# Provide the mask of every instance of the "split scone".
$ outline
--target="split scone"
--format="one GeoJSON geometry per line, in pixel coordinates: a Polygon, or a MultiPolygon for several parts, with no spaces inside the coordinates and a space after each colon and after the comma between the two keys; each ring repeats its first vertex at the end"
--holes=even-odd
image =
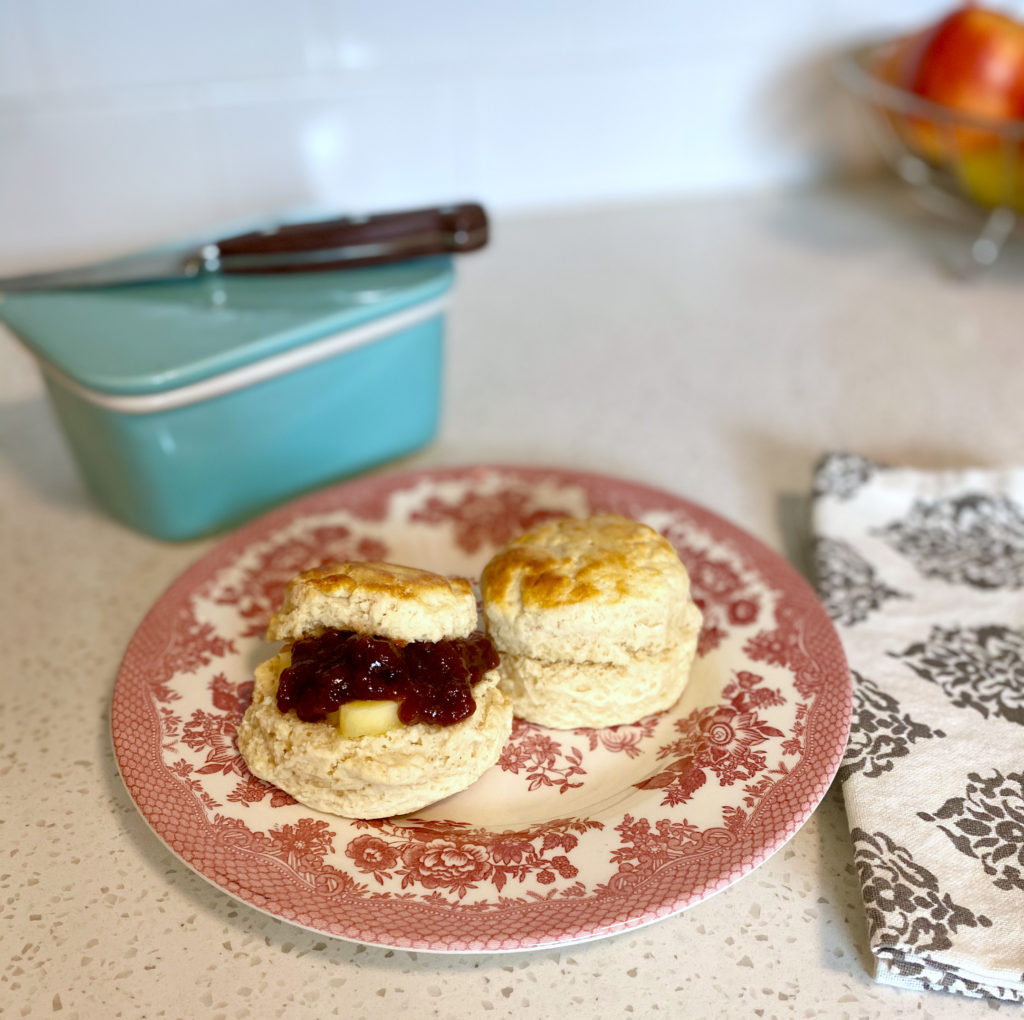
{"type": "Polygon", "coordinates": [[[511,699],[515,716],[552,728],[602,727],[630,723],[670,707],[680,696],[689,678],[703,616],[691,597],[688,573],[671,544],[652,528],[618,515],[606,514],[583,519],[557,519],[522,535],[500,550],[483,569],[481,588],[486,628],[500,655],[499,686],[511,699]]]}
{"type": "Polygon", "coordinates": [[[355,562],[333,564],[301,573],[289,583],[281,608],[270,621],[266,637],[288,642],[276,656],[256,667],[253,698],[238,729],[238,748],[253,774],[281,788],[307,807],[351,818],[370,819],[414,811],[468,787],[497,760],[512,728],[511,704],[497,685],[495,648],[479,629],[476,599],[468,581],[388,563],[355,562]]]}

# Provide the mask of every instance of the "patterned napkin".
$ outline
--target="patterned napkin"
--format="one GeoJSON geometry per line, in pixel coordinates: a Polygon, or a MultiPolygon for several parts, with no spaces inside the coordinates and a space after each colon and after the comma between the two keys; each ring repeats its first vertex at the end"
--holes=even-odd
{"type": "Polygon", "coordinates": [[[824,458],[815,477],[814,522],[819,591],[844,643],[854,680],[854,715],[849,746],[840,773],[878,980],[889,984],[1024,1002],[1024,470],[931,472],[887,468],[855,456],[836,454],[824,458]]]}

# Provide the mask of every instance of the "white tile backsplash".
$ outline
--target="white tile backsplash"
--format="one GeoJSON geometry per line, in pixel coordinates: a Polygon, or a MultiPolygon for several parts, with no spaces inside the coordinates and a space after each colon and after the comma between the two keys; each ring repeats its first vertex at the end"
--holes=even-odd
{"type": "Polygon", "coordinates": [[[918,24],[946,7],[937,0],[910,0],[898,10],[878,0],[797,0],[785,5],[746,0],[716,5],[684,0],[562,0],[519,0],[514,4],[404,0],[182,0],[170,5],[121,0],[0,0],[0,274],[71,261],[85,251],[126,249],[242,218],[300,208],[362,211],[474,197],[496,210],[600,200],[620,201],[698,189],[759,188],[802,180],[831,168],[848,118],[836,115],[837,87],[827,68],[831,51],[855,36],[918,24]]]}
{"type": "Polygon", "coordinates": [[[480,81],[474,91],[480,188],[485,194],[505,180],[514,182],[516,203],[531,205],[616,198],[622,178],[629,176],[634,194],[663,193],[704,186],[715,179],[724,155],[717,146],[696,145],[695,138],[716,126],[723,115],[733,121],[733,112],[723,110],[729,98],[711,91],[711,103],[697,101],[694,85],[708,86],[701,69],[689,66],[565,72],[540,79],[518,75],[497,76],[480,81]],[[572,160],[556,158],[558,152],[573,152],[572,160]]]}
{"type": "Polygon", "coordinates": [[[196,114],[191,108],[101,109],[7,114],[0,118],[4,141],[0,154],[0,252],[7,255],[8,271],[26,270],[87,255],[93,249],[114,251],[195,232],[219,215],[207,168],[193,156],[197,149],[196,114]]]}
{"type": "Polygon", "coordinates": [[[306,41],[312,29],[306,5],[262,0],[176,0],[172,3],[141,3],[136,0],[20,0],[32,25],[39,58],[47,77],[46,88],[61,93],[292,75],[305,67],[306,41]]]}
{"type": "Polygon", "coordinates": [[[39,90],[42,83],[36,71],[36,59],[27,17],[22,5],[14,0],[0,0],[0,99],[13,96],[28,96],[39,90]]]}
{"type": "Polygon", "coordinates": [[[443,203],[461,195],[466,183],[452,88],[429,80],[376,87],[328,79],[281,89],[258,100],[219,102],[202,109],[204,148],[210,155],[217,183],[217,201],[228,217],[247,217],[275,209],[346,210],[359,213],[401,206],[407,202],[443,203]]]}
{"type": "Polygon", "coordinates": [[[637,0],[627,8],[620,0],[516,0],[515,4],[472,3],[461,0],[433,0],[428,11],[414,0],[388,3],[335,3],[330,0],[311,0],[331,39],[368,55],[367,66],[476,69],[483,68],[528,71],[570,60],[610,59],[629,53],[642,58],[659,49],[670,48],[686,36],[692,17],[687,4],[652,0],[637,0]]]}

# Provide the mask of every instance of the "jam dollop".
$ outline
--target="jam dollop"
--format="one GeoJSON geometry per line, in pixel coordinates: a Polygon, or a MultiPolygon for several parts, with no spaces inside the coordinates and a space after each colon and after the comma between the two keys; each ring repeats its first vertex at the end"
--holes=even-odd
{"type": "Polygon", "coordinates": [[[398,717],[405,724],[421,722],[448,727],[473,714],[476,706],[471,689],[485,673],[499,665],[498,655],[488,636],[478,631],[466,638],[455,638],[432,642],[405,642],[343,630],[328,630],[319,635],[294,641],[291,652],[291,664],[281,672],[276,701],[280,712],[294,711],[304,722],[319,722],[345,702],[355,700],[391,700],[400,702],[398,717]]]}

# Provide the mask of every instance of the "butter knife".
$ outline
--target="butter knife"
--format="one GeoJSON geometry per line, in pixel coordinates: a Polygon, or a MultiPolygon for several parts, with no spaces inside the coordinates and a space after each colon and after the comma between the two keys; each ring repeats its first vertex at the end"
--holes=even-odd
{"type": "Polygon", "coordinates": [[[486,213],[478,203],[464,203],[455,205],[283,225],[222,238],[162,248],[74,268],[0,278],[0,293],[89,287],[192,278],[207,274],[261,274],[345,269],[406,260],[422,256],[470,252],[487,245],[489,231],[486,213]]]}

